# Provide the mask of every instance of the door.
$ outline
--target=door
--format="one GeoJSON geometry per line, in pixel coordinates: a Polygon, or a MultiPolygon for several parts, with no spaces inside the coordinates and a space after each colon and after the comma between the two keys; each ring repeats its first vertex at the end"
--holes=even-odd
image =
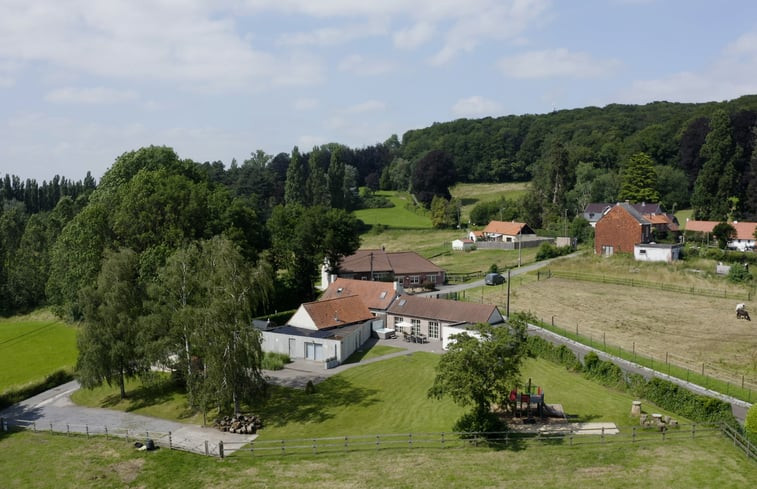
{"type": "Polygon", "coordinates": [[[323,361],[324,359],[323,345],[321,344],[314,344],[314,350],[315,358],[313,358],[317,361],[323,361]]]}
{"type": "Polygon", "coordinates": [[[305,346],[305,358],[308,360],[315,360],[315,344],[313,343],[306,343],[305,346]]]}
{"type": "Polygon", "coordinates": [[[296,339],[294,338],[289,338],[289,355],[290,359],[296,358],[295,357],[296,351],[296,339]]]}

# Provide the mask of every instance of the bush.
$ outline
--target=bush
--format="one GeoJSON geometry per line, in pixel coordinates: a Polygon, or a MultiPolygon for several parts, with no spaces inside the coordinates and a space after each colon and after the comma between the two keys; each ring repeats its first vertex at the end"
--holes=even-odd
{"type": "MultiPolygon", "coordinates": [[[[484,437],[488,436],[496,438],[498,436],[491,433],[502,432],[507,430],[507,424],[495,414],[486,409],[481,408],[477,408],[472,411],[463,415],[460,419],[458,419],[453,427],[453,431],[467,433],[482,433],[484,437]]],[[[471,436],[463,435],[463,439],[471,436]]]]}
{"type": "Polygon", "coordinates": [[[724,401],[717,399],[695,394],[680,386],[671,382],[657,378],[653,378],[643,387],[642,396],[659,406],[677,413],[696,422],[725,422],[733,426],[738,426],[738,423],[733,416],[730,404],[724,401]]]}
{"type": "Polygon", "coordinates": [[[286,354],[281,353],[265,352],[261,365],[262,369],[269,370],[279,370],[283,369],[285,364],[291,363],[290,357],[286,354]]]}
{"type": "Polygon", "coordinates": [[[577,356],[568,348],[564,345],[557,346],[537,336],[529,336],[527,340],[529,355],[546,359],[563,366],[572,371],[582,371],[582,365],[577,356]]]}
{"type": "Polygon", "coordinates": [[[0,410],[4,409],[16,403],[63,384],[74,379],[73,375],[70,371],[64,370],[59,370],[47,376],[44,380],[24,386],[18,389],[6,391],[0,397],[0,410]]]}
{"type": "Polygon", "coordinates": [[[745,429],[749,437],[753,440],[757,440],[757,404],[753,404],[747,413],[745,424],[745,429]]]}
{"type": "Polygon", "coordinates": [[[601,384],[612,387],[616,387],[624,390],[628,387],[625,380],[623,372],[617,365],[609,361],[601,360],[596,353],[591,352],[584,356],[584,372],[587,377],[595,380],[601,384]]]}
{"type": "Polygon", "coordinates": [[[536,255],[536,261],[539,261],[566,255],[572,252],[573,250],[571,246],[558,247],[551,243],[545,242],[540,245],[536,255]]]}
{"type": "Polygon", "coordinates": [[[730,269],[727,277],[730,282],[735,283],[746,283],[751,282],[753,277],[748,269],[745,265],[738,263],[733,263],[730,267],[730,269]]]}

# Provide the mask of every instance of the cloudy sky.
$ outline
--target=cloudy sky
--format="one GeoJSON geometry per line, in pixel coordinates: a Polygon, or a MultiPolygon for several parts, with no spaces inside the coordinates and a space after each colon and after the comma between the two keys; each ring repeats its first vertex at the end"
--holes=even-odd
{"type": "Polygon", "coordinates": [[[172,146],[182,157],[200,161],[242,161],[258,148],[272,154],[334,141],[360,148],[438,121],[529,113],[612,103],[645,103],[657,100],[693,102],[728,99],[757,92],[757,2],[750,0],[716,2],[707,0],[217,0],[0,0],[0,172],[46,181],[56,174],[81,180],[89,169],[98,179],[121,153],[150,144],[172,146]]]}

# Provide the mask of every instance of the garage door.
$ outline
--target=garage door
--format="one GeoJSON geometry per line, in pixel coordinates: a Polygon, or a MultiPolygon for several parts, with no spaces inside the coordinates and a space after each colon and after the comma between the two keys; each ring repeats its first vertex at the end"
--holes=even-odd
{"type": "Polygon", "coordinates": [[[306,343],[306,359],[310,360],[319,361],[323,361],[323,345],[315,343],[306,343]]]}

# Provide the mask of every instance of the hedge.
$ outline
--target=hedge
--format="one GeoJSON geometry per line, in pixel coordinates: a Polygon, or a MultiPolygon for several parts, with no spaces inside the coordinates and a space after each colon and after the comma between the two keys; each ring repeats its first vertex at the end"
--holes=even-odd
{"type": "Polygon", "coordinates": [[[12,405],[70,381],[74,379],[73,373],[67,370],[61,369],[49,375],[41,381],[27,385],[17,389],[6,391],[0,395],[0,410],[4,409],[12,405]]]}

